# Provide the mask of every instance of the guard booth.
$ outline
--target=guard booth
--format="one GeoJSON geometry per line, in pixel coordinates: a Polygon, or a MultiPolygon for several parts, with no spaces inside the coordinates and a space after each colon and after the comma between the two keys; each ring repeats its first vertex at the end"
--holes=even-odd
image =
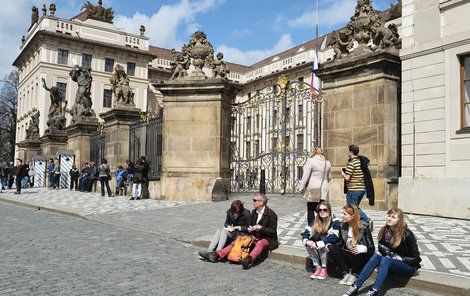
{"type": "Polygon", "coordinates": [[[44,155],[36,155],[32,157],[32,159],[34,166],[34,187],[45,187],[46,185],[46,173],[47,161],[44,155]]]}
{"type": "Polygon", "coordinates": [[[60,173],[61,173],[59,181],[59,187],[62,188],[70,188],[70,175],[69,173],[74,163],[75,154],[72,150],[60,149],[56,152],[56,156],[59,160],[60,173]]]}

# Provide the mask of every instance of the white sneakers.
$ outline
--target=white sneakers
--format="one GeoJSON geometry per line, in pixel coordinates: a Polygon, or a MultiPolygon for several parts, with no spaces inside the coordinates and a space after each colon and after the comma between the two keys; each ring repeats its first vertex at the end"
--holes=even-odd
{"type": "Polygon", "coordinates": [[[350,273],[346,273],[343,278],[339,281],[339,284],[343,285],[347,285],[349,286],[353,284],[356,280],[358,278],[354,275],[350,273]]]}

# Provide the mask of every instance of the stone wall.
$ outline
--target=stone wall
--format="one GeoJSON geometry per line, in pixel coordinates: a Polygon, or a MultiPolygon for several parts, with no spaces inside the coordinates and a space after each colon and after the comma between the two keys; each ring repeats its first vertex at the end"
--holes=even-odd
{"type": "MultiPolygon", "coordinates": [[[[399,103],[398,90],[400,79],[400,62],[397,56],[381,52],[360,57],[346,59],[342,61],[325,64],[317,73],[323,82],[323,88],[325,100],[323,107],[323,146],[332,165],[333,179],[330,183],[330,198],[333,204],[345,204],[345,196],[343,192],[343,179],[339,170],[347,165],[348,144],[355,144],[359,146],[361,155],[365,155],[371,160],[370,167],[375,189],[375,204],[374,208],[383,210],[397,204],[398,158],[398,109],[399,103]]],[[[367,207],[367,199],[361,203],[361,207],[367,207]]]]}

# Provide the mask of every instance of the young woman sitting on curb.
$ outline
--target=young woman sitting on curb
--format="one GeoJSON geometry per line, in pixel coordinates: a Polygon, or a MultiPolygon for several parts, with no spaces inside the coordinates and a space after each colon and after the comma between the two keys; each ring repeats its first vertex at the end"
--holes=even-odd
{"type": "Polygon", "coordinates": [[[373,239],[368,224],[360,219],[359,208],[355,205],[348,205],[343,206],[343,217],[340,230],[339,243],[335,245],[330,245],[329,250],[329,257],[336,263],[343,274],[343,278],[339,282],[339,284],[346,285],[350,285],[355,281],[357,276],[361,271],[364,266],[372,256],[375,250],[373,239]]]}
{"type": "Polygon", "coordinates": [[[331,206],[329,202],[325,201],[321,201],[315,211],[317,214],[314,219],[313,226],[308,226],[302,233],[302,241],[306,248],[315,268],[315,272],[309,278],[323,280],[328,277],[327,266],[327,255],[328,253],[327,246],[331,244],[336,244],[339,239],[340,220],[332,215],[331,206]]]}
{"type": "Polygon", "coordinates": [[[408,227],[404,219],[403,210],[395,208],[388,211],[386,223],[379,232],[378,237],[379,245],[378,243],[379,253],[372,256],[350,288],[343,296],[347,296],[357,294],[358,290],[369,277],[377,266],[377,275],[371,289],[365,296],[372,296],[377,294],[389,273],[404,277],[412,277],[420,267],[421,259],[416,239],[412,231],[408,227]]]}

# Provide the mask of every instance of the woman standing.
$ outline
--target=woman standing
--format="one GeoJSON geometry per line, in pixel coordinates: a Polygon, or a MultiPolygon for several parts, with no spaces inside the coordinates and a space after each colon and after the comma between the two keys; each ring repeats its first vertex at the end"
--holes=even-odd
{"type": "Polygon", "coordinates": [[[338,284],[347,285],[352,285],[356,280],[358,275],[371,257],[375,250],[373,239],[368,224],[360,220],[359,208],[357,206],[348,204],[343,207],[343,219],[340,230],[339,243],[336,245],[330,245],[329,253],[332,260],[336,263],[343,274],[343,277],[338,284]]]}
{"type": "Polygon", "coordinates": [[[363,269],[348,291],[342,296],[347,296],[355,294],[358,290],[369,277],[375,268],[378,267],[377,275],[371,289],[365,296],[372,296],[377,294],[389,273],[399,276],[406,277],[412,277],[420,267],[421,259],[416,239],[412,231],[408,227],[404,219],[403,210],[396,208],[388,210],[386,223],[379,232],[378,237],[378,246],[380,254],[374,254],[363,269]]]}
{"type": "Polygon", "coordinates": [[[101,188],[101,196],[104,197],[105,195],[105,187],[106,185],[107,192],[109,197],[110,197],[114,196],[111,191],[109,184],[110,176],[110,169],[106,159],[102,159],[101,163],[98,168],[98,172],[101,188]]]}
{"type": "Polygon", "coordinates": [[[312,227],[308,226],[302,234],[302,241],[306,248],[315,268],[315,273],[310,276],[310,278],[323,280],[328,277],[327,266],[327,257],[328,251],[327,249],[328,245],[337,243],[339,239],[340,220],[332,215],[331,206],[329,202],[325,201],[321,201],[316,209],[316,216],[312,227]]]}
{"type": "Polygon", "coordinates": [[[313,222],[315,214],[315,209],[322,200],[329,201],[329,187],[328,183],[331,179],[331,164],[326,158],[324,151],[319,147],[315,147],[303,167],[303,175],[300,184],[300,189],[307,201],[307,220],[308,226],[311,226],[313,222]],[[312,189],[315,189],[320,187],[320,193],[318,197],[314,199],[309,198],[311,195],[312,189]]]}

